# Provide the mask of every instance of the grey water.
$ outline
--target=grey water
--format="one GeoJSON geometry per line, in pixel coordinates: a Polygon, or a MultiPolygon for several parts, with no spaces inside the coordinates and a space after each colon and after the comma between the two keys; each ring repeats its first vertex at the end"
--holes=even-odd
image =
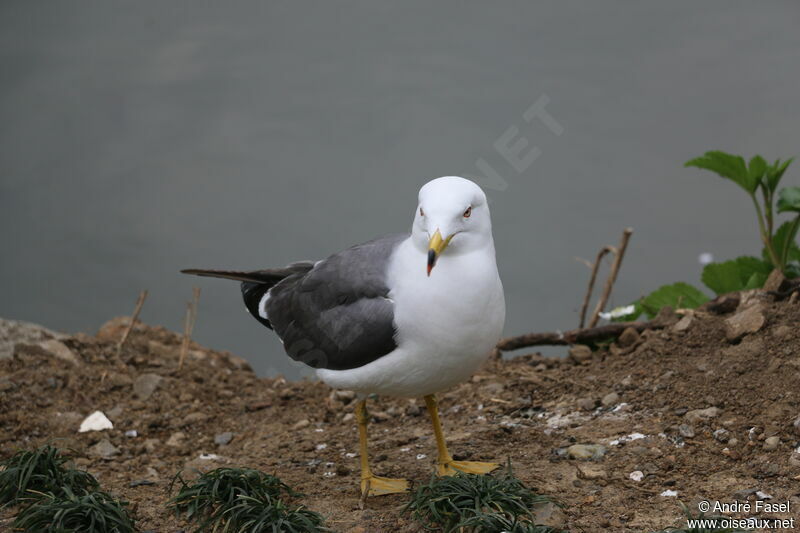
{"type": "MultiPolygon", "coordinates": [[[[484,185],[490,198],[498,260],[508,302],[506,335],[576,327],[589,270],[578,258],[592,259],[602,245],[617,243],[624,226],[635,228],[611,304],[625,304],[662,284],[682,280],[700,285],[698,255],[709,251],[719,260],[761,250],[749,200],[732,184],[681,164],[711,148],[781,159],[800,154],[800,4],[793,2],[513,2],[490,5],[483,2],[54,2],[3,1],[0,12],[0,316],[31,321],[65,331],[93,331],[111,316],[130,314],[140,289],[151,291],[140,318],[179,331],[193,284],[203,288],[194,337],[201,343],[245,356],[262,375],[300,376],[302,370],[288,360],[275,336],[246,314],[236,283],[179,276],[184,267],[259,268],[318,258],[377,235],[410,229],[418,188],[430,178],[452,174],[472,177],[484,185]]],[[[800,164],[785,179],[798,185],[800,164]]]]}

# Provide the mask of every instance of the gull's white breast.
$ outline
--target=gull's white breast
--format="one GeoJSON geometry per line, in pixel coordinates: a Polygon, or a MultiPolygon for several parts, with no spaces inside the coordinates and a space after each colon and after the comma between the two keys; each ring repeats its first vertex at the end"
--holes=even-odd
{"type": "Polygon", "coordinates": [[[387,274],[390,297],[394,302],[394,319],[397,332],[396,339],[398,346],[394,351],[364,366],[349,370],[318,370],[317,374],[324,381],[334,387],[393,396],[410,397],[435,393],[467,380],[487,358],[502,333],[505,316],[503,288],[496,267],[494,248],[490,240],[483,249],[456,255],[442,254],[429,278],[426,273],[426,255],[408,239],[398,246],[390,262],[387,274]]]}

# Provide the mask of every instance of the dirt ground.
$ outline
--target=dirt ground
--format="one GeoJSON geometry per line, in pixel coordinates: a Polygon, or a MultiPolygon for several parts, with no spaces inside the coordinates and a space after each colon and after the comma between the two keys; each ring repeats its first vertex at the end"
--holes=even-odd
{"type": "MultiPolygon", "coordinates": [[[[726,502],[745,498],[790,503],[789,514],[761,513],[761,517],[800,517],[800,302],[774,302],[764,295],[754,304],[764,321],[748,325],[753,332],[729,341],[726,322],[743,308],[721,315],[702,311],[660,330],[630,331],[614,344],[562,361],[533,354],[489,363],[470,381],[439,397],[446,434],[457,459],[512,461],[517,477],[566,505],[548,520],[571,531],[651,531],[682,524],[681,502],[692,507],[702,500],[726,502]],[[592,461],[574,458],[588,449],[573,444],[602,444],[606,453],[592,461]]],[[[336,392],[317,382],[288,382],[280,378],[257,378],[243,359],[193,344],[183,370],[177,368],[181,336],[159,327],[137,325],[119,359],[115,348],[128,320],[123,318],[105,324],[95,337],[80,333],[61,340],[73,356],[40,344],[17,344],[13,357],[0,360],[0,457],[50,441],[75,450],[77,463],[97,476],[103,487],[131,501],[141,531],[175,532],[189,527],[166,511],[167,488],[174,473],[181,469],[246,466],[273,473],[307,495],[307,505],[326,516],[329,527],[342,532],[413,532],[421,528],[398,511],[407,498],[401,495],[372,498],[359,510],[357,441],[352,395],[336,392]],[[80,422],[94,410],[102,410],[115,426],[109,430],[79,433],[80,422]]],[[[375,473],[424,481],[431,477],[436,448],[423,402],[380,398],[371,402],[370,447],[375,473]]],[[[12,511],[0,515],[0,531],[12,511]]]]}

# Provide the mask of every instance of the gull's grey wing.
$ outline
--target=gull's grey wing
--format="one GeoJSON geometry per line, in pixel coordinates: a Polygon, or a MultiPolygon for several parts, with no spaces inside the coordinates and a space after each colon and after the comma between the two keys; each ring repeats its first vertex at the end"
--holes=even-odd
{"type": "Polygon", "coordinates": [[[312,367],[339,370],[356,368],[369,363],[393,351],[396,347],[393,303],[388,299],[389,289],[386,280],[386,271],[393,251],[408,234],[383,237],[345,250],[317,263],[309,270],[296,272],[281,280],[266,292],[260,308],[260,319],[266,320],[280,337],[289,356],[312,367]]]}

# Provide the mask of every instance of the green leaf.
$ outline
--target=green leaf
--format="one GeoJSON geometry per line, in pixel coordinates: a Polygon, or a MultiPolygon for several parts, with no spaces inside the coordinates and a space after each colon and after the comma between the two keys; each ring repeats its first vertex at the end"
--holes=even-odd
{"type": "MultiPolygon", "coordinates": [[[[778,257],[783,257],[785,246],[788,241],[789,249],[786,258],[786,262],[800,261],[800,249],[796,241],[796,232],[797,228],[794,226],[792,221],[786,221],[775,232],[772,239],[774,249],[778,257]]],[[[762,257],[771,264],[767,250],[765,247],[762,251],[762,257]]]]}
{"type": "Polygon", "coordinates": [[[754,272],[745,284],[743,290],[757,289],[763,287],[764,283],[767,281],[768,275],[761,272],[754,272]]]}
{"type": "Polygon", "coordinates": [[[641,302],[643,310],[649,318],[654,318],[663,307],[668,306],[675,308],[694,308],[706,302],[709,298],[698,289],[688,284],[682,282],[678,282],[670,285],[666,285],[661,287],[644,298],[641,302]]]}
{"type": "Polygon", "coordinates": [[[755,180],[757,183],[761,183],[764,176],[768,168],[768,164],[759,154],[750,159],[748,171],[751,180],[755,180]]]}
{"type": "Polygon", "coordinates": [[[779,196],[777,204],[778,212],[784,212],[789,211],[796,212],[800,212],[800,187],[785,187],[779,192],[779,196]]]}
{"type": "Polygon", "coordinates": [[[752,176],[748,170],[745,160],[740,156],[730,154],[720,151],[709,151],[702,156],[691,160],[685,163],[684,167],[695,167],[710,170],[718,174],[723,177],[730,179],[746,190],[750,194],[754,193],[760,182],[752,176]]]}
{"type": "Polygon", "coordinates": [[[762,285],[773,268],[770,262],[749,256],[745,256],[720,263],[711,263],[705,266],[701,278],[704,284],[718,295],[754,287],[747,287],[751,283],[755,283],[763,277],[762,285]],[[760,274],[754,278],[754,274],[760,274]]]}
{"type": "Polygon", "coordinates": [[[794,158],[790,158],[782,164],[779,158],[774,164],[769,167],[766,172],[766,180],[770,191],[774,191],[782,178],[789,165],[793,162],[794,158]]]}

